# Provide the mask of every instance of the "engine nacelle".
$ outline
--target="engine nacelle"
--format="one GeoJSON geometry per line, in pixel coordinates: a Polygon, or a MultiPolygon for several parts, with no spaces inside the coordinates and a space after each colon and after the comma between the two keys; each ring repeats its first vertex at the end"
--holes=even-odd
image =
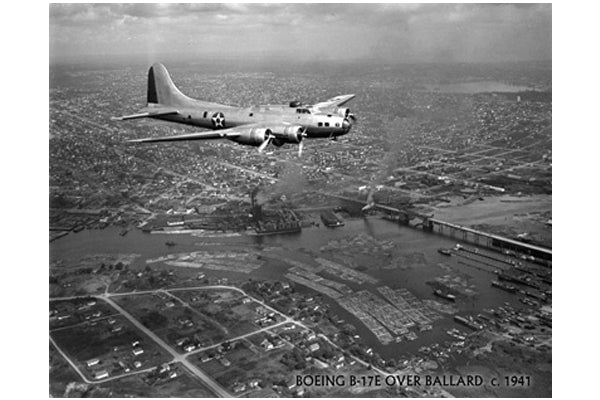
{"type": "Polygon", "coordinates": [[[336,110],[336,114],[342,117],[347,118],[350,114],[351,116],[351,112],[350,108],[337,108],[336,110]]]}
{"type": "Polygon", "coordinates": [[[278,142],[283,143],[293,143],[297,144],[301,142],[303,138],[303,134],[304,130],[301,126],[293,126],[283,126],[273,127],[271,130],[272,134],[278,142]]]}
{"type": "Polygon", "coordinates": [[[260,146],[271,134],[271,130],[263,128],[252,128],[243,130],[239,136],[233,139],[235,142],[246,145],[256,146],[260,146]]]}

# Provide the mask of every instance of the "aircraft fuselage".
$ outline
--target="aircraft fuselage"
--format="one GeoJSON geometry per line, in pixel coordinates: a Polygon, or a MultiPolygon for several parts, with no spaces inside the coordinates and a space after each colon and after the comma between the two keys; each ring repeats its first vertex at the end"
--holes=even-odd
{"type": "Polygon", "coordinates": [[[311,138],[324,138],[341,136],[349,132],[349,128],[344,123],[344,118],[335,114],[312,113],[309,109],[301,107],[291,107],[283,105],[265,105],[241,108],[211,103],[198,102],[194,107],[177,108],[178,114],[153,117],[152,118],[204,128],[216,130],[257,123],[265,123],[299,125],[306,127],[306,135],[311,138]]]}

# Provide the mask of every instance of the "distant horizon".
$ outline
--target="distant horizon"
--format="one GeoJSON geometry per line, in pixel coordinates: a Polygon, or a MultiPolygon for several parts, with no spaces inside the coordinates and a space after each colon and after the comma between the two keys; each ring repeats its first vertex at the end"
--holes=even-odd
{"type": "Polygon", "coordinates": [[[130,65],[150,65],[156,62],[165,63],[171,63],[175,65],[188,64],[213,64],[217,65],[231,62],[241,65],[247,64],[252,65],[268,64],[275,65],[337,65],[341,64],[352,65],[371,65],[376,64],[382,66],[439,65],[474,65],[505,65],[544,64],[552,65],[552,59],[537,59],[501,61],[410,61],[357,58],[347,59],[317,59],[305,60],[300,63],[290,60],[281,60],[276,57],[266,58],[260,55],[245,57],[227,56],[182,56],[178,54],[168,54],[154,55],[151,61],[147,54],[105,54],[79,55],[66,58],[49,58],[49,66],[70,65],[109,65],[113,64],[130,65]]]}
{"type": "Polygon", "coordinates": [[[165,57],[179,61],[203,59],[238,62],[276,62],[280,63],[333,62],[379,62],[385,64],[410,64],[431,63],[456,64],[552,61],[552,4],[325,4],[212,4],[49,4],[50,35],[49,56],[50,64],[73,63],[110,58],[133,61],[157,60],[165,57]]]}

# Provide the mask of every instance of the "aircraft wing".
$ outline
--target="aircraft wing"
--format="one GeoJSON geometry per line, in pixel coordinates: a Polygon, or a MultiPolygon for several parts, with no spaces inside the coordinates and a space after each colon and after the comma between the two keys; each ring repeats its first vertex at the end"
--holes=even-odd
{"type": "Polygon", "coordinates": [[[178,114],[178,111],[174,109],[165,109],[159,108],[161,109],[155,109],[151,110],[151,111],[117,117],[111,117],[111,120],[119,121],[135,119],[146,118],[158,117],[159,116],[174,115],[178,114]]]}
{"type": "Polygon", "coordinates": [[[241,136],[243,131],[256,126],[258,124],[250,124],[237,127],[214,131],[209,131],[161,137],[128,140],[129,143],[144,143],[165,142],[180,141],[203,140],[226,139],[241,136]]]}
{"type": "Polygon", "coordinates": [[[228,138],[233,138],[239,136],[241,133],[234,128],[230,129],[215,131],[210,131],[193,133],[180,135],[167,136],[163,137],[147,138],[128,140],[129,143],[143,143],[166,142],[179,141],[202,140],[206,140],[228,138]]]}
{"type": "Polygon", "coordinates": [[[324,111],[328,109],[332,109],[336,107],[339,107],[345,104],[356,96],[353,94],[348,94],[346,95],[340,95],[322,102],[317,103],[312,105],[312,108],[320,111],[324,111]]]}

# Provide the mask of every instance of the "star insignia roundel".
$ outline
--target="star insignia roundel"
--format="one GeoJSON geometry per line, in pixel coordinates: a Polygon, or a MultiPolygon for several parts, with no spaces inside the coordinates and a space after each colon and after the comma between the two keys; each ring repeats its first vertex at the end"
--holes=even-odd
{"type": "Polygon", "coordinates": [[[225,126],[225,117],[223,113],[219,112],[212,114],[212,123],[215,128],[224,128],[225,126]]]}

